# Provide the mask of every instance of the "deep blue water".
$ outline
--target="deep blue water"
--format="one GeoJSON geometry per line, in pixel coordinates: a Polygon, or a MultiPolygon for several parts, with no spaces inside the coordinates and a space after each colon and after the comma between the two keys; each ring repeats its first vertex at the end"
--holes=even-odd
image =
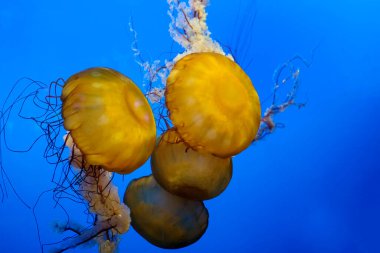
{"type": "MultiPolygon", "coordinates": [[[[303,1],[298,0],[272,1],[241,1],[213,0],[209,9],[209,26],[214,38],[235,50],[239,61],[250,76],[261,98],[270,96],[272,88],[272,75],[277,66],[297,54],[311,61],[312,49],[316,48],[311,68],[301,68],[301,87],[298,99],[307,103],[301,110],[291,108],[276,119],[286,126],[252,146],[234,158],[234,175],[229,187],[221,196],[205,203],[211,216],[207,232],[197,243],[175,252],[231,252],[254,253],[285,252],[326,253],[351,252],[380,253],[380,133],[380,63],[380,2],[367,0],[303,1]],[[257,12],[253,28],[241,26],[257,12]]],[[[170,57],[172,42],[168,32],[167,1],[71,1],[44,1],[0,0],[0,102],[4,100],[15,81],[24,76],[47,83],[60,77],[66,78],[76,72],[92,66],[105,66],[115,68],[141,84],[143,74],[135,62],[130,49],[132,37],[128,29],[128,23],[131,16],[138,34],[140,49],[148,59],[170,57]]],[[[3,151],[3,163],[18,193],[29,203],[33,203],[41,192],[49,188],[54,167],[41,159],[45,143],[40,142],[29,153],[17,154],[3,151]]],[[[0,252],[40,252],[36,227],[32,214],[17,199],[10,190],[9,196],[0,206],[0,252]]],[[[37,208],[42,241],[50,242],[60,238],[52,232],[52,222],[64,215],[52,207],[52,201],[47,196],[37,208]]],[[[21,149],[38,135],[38,129],[12,116],[8,123],[7,134],[10,144],[21,149]]],[[[132,230],[121,239],[120,252],[169,252],[151,245],[132,230]]],[[[151,173],[148,163],[143,168],[125,177],[116,179],[121,195],[130,180],[151,173]]],[[[81,222],[82,210],[72,205],[71,216],[81,222]]],[[[70,252],[96,252],[95,248],[79,248],[70,252]]]]}

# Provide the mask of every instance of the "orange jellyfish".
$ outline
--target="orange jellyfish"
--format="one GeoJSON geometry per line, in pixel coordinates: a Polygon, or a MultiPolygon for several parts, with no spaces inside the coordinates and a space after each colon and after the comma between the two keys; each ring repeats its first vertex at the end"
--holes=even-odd
{"type": "Polygon", "coordinates": [[[155,180],[153,176],[149,176],[131,181],[126,190],[124,197],[124,203],[131,209],[131,215],[132,225],[135,230],[149,242],[161,248],[174,249],[187,246],[195,242],[203,235],[207,228],[208,224],[208,212],[204,204],[200,201],[189,200],[172,194],[164,190],[155,180]]]}
{"type": "Polygon", "coordinates": [[[135,84],[128,78],[115,70],[97,67],[85,70],[70,77],[64,85],[61,97],[62,103],[62,113],[65,129],[69,131],[74,143],[84,157],[86,164],[101,166],[108,171],[122,173],[130,173],[139,167],[148,159],[154,148],[155,144],[156,129],[153,114],[145,97],[135,84]]]}
{"type": "Polygon", "coordinates": [[[204,151],[196,151],[188,147],[180,138],[174,129],[170,129],[161,136],[155,149],[152,154],[151,161],[152,173],[159,184],[168,191],[176,195],[186,198],[200,200],[204,200],[214,198],[223,192],[229,183],[232,176],[232,158],[220,158],[204,151]]]}
{"type": "Polygon", "coordinates": [[[261,112],[259,98],[248,75],[233,61],[227,57],[216,53],[193,53],[182,58],[175,64],[167,80],[166,95],[166,104],[173,124],[183,140],[190,146],[197,150],[205,150],[219,157],[229,157],[237,154],[249,146],[254,139],[259,128],[261,116],[261,112]]]}

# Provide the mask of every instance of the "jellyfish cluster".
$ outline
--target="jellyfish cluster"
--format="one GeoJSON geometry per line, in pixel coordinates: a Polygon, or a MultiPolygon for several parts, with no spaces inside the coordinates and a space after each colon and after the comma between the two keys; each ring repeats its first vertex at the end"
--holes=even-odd
{"type": "Polygon", "coordinates": [[[92,184],[86,181],[81,184],[84,194],[94,212],[116,232],[122,234],[128,230],[130,221],[135,230],[152,244],[164,248],[180,248],[191,244],[198,240],[207,229],[209,214],[203,202],[221,194],[229,184],[232,176],[232,158],[250,145],[256,136],[260,124],[261,114],[259,98],[249,78],[239,65],[220,53],[191,53],[176,62],[167,79],[165,98],[171,124],[157,139],[155,122],[152,111],[144,95],[130,79],[115,70],[104,68],[91,68],[78,73],[68,79],[61,92],[63,127],[68,131],[69,145],[76,153],[73,163],[79,168],[86,171],[88,177],[101,179],[110,172],[122,174],[130,173],[137,169],[151,156],[152,175],[134,180],[128,186],[125,192],[123,205],[114,196],[106,208],[101,195],[90,193],[105,188],[104,184],[92,184]],[[92,189],[94,185],[101,189],[92,189]]]}
{"type": "MultiPolygon", "coordinates": [[[[233,158],[259,139],[273,131],[276,126],[272,116],[295,104],[294,99],[298,86],[299,69],[291,68],[291,75],[285,81],[293,79],[294,85],[285,102],[278,104],[275,99],[262,117],[259,97],[249,77],[231,55],[226,54],[218,43],[211,39],[206,22],[206,0],[189,0],[188,6],[182,1],[168,0],[171,21],[169,31],[173,39],[185,50],[160,68],[157,63],[151,64],[139,60],[135,61],[146,71],[150,85],[145,95],[131,79],[116,70],[104,67],[95,67],[78,72],[66,80],[62,86],[57,84],[62,90],[58,96],[47,95],[47,116],[38,122],[47,129],[45,135],[59,135],[60,131],[51,131],[57,127],[66,129],[62,148],[54,146],[55,154],[58,158],[57,164],[66,162],[74,172],[64,171],[63,181],[58,182],[58,189],[71,189],[77,195],[87,204],[89,212],[95,216],[92,226],[74,230],[69,223],[55,226],[61,231],[75,231],[76,235],[52,246],[49,252],[62,252],[90,241],[97,241],[101,253],[111,253],[117,250],[120,235],[125,234],[131,226],[144,238],[153,245],[167,249],[175,249],[188,246],[201,238],[207,229],[210,215],[204,202],[220,195],[228,186],[233,174],[233,158]],[[149,160],[152,174],[132,180],[125,189],[123,198],[119,197],[118,188],[112,180],[114,173],[122,175],[132,173],[149,160]],[[160,111],[165,110],[166,114],[154,113],[153,103],[159,103],[160,111]],[[60,159],[66,147],[70,150],[68,159],[60,159]],[[61,103],[52,106],[49,99],[60,99],[61,103]],[[157,81],[158,75],[162,85],[151,85],[157,81]],[[74,175],[71,182],[66,175],[70,173],[74,175]]],[[[281,66],[275,80],[275,93],[283,70],[292,66],[292,60],[281,66]]],[[[136,57],[142,56],[138,48],[132,46],[136,57]]],[[[135,30],[131,26],[131,31],[136,36],[135,30]]],[[[50,146],[56,142],[49,140],[50,146]]]]}
{"type": "Polygon", "coordinates": [[[260,105],[258,96],[249,78],[237,64],[225,56],[215,53],[194,53],[184,57],[175,64],[167,80],[165,97],[170,119],[173,125],[159,137],[151,158],[152,176],[134,181],[128,186],[123,200],[131,209],[132,226],[151,243],[164,248],[176,248],[186,246],[196,241],[206,231],[208,220],[208,213],[202,202],[220,195],[228,185],[232,176],[232,157],[248,147],[254,139],[260,124],[260,105]]]}

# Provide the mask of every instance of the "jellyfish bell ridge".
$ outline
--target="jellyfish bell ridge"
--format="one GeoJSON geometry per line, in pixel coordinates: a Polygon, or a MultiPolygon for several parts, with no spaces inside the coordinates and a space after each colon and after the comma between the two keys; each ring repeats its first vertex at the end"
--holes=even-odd
{"type": "Polygon", "coordinates": [[[203,149],[219,157],[230,157],[237,154],[249,146],[254,139],[260,125],[261,113],[259,97],[248,75],[234,62],[227,57],[216,53],[194,53],[186,56],[176,63],[168,77],[165,95],[166,103],[171,121],[183,140],[195,149],[203,149]]]}
{"type": "Polygon", "coordinates": [[[109,171],[121,173],[130,173],[142,165],[149,157],[155,145],[156,131],[154,117],[146,98],[135,84],[128,78],[115,70],[97,67],[82,71],[69,78],[63,88],[61,97],[62,103],[62,113],[65,129],[69,131],[74,142],[85,158],[87,163],[93,165],[100,165],[109,171]]]}

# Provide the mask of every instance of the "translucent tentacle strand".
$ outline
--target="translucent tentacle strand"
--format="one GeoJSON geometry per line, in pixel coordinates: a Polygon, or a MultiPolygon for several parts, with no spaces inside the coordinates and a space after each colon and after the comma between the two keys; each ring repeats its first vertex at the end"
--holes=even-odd
{"type": "MultiPolygon", "coordinates": [[[[79,191],[82,196],[88,203],[89,211],[95,215],[96,219],[93,226],[88,229],[75,230],[77,235],[68,239],[61,241],[59,245],[51,249],[51,252],[62,252],[93,240],[97,241],[99,248],[99,252],[106,253],[111,253],[115,251],[119,242],[119,236],[125,233],[129,230],[131,220],[130,217],[130,210],[125,204],[121,203],[118,193],[118,188],[112,183],[113,173],[109,172],[98,166],[87,165],[81,154],[79,149],[75,145],[69,133],[64,137],[66,144],[71,150],[71,162],[74,167],[79,168],[78,171],[80,180],[78,180],[79,186],[79,191]]],[[[69,230],[74,231],[70,227],[66,226],[61,229],[65,231],[69,230]]]]}

